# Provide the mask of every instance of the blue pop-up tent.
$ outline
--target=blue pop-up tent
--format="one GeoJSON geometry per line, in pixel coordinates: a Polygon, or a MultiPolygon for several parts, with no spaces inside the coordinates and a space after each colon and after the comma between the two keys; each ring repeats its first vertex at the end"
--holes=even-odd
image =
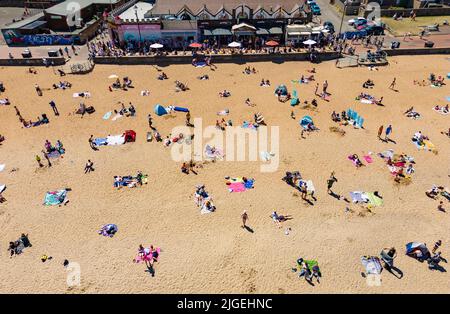
{"type": "Polygon", "coordinates": [[[158,105],[155,105],[154,110],[155,114],[159,115],[157,116],[161,116],[167,114],[168,114],[167,110],[162,106],[160,104],[156,104],[158,105]]]}
{"type": "Polygon", "coordinates": [[[305,130],[307,127],[307,125],[311,123],[314,124],[312,118],[309,116],[305,116],[300,120],[300,124],[305,130]]]}

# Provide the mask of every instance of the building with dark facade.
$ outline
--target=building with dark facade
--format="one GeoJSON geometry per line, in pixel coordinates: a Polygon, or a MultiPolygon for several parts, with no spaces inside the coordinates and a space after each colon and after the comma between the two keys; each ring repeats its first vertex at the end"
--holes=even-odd
{"type": "Polygon", "coordinates": [[[305,24],[311,21],[312,15],[304,0],[216,0],[204,1],[186,0],[182,1],[176,0],[157,0],[153,3],[133,1],[114,11],[109,21],[111,36],[119,42],[130,41],[159,41],[166,42],[172,46],[179,46],[186,42],[212,39],[219,43],[226,43],[232,40],[238,40],[242,42],[255,41],[259,39],[284,41],[286,26],[290,24],[305,24]],[[168,29],[175,30],[169,33],[168,29]]]}

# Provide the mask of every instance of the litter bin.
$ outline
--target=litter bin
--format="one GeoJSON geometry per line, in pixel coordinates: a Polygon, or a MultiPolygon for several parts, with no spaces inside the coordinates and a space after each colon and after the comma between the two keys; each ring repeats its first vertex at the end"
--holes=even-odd
{"type": "Polygon", "coordinates": [[[22,53],[22,57],[25,58],[31,58],[32,56],[31,52],[29,51],[31,50],[25,49],[22,53]]]}
{"type": "Polygon", "coordinates": [[[51,57],[58,57],[58,52],[54,50],[50,50],[49,52],[48,50],[48,56],[51,57]]]}

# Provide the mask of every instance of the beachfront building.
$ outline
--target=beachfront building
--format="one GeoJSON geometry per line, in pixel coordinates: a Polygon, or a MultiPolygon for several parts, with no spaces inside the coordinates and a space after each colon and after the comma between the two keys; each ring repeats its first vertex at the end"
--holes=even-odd
{"type": "Polygon", "coordinates": [[[121,6],[126,0],[66,0],[44,10],[40,13],[14,23],[8,25],[1,29],[7,45],[20,45],[24,46],[45,45],[57,45],[80,44],[84,43],[95,35],[101,22],[105,11],[111,11],[115,8],[121,6]]]}
{"type": "Polygon", "coordinates": [[[191,41],[213,42],[219,46],[226,44],[234,40],[239,40],[245,46],[257,46],[268,40],[275,40],[283,44],[285,37],[286,26],[290,24],[305,24],[311,21],[312,15],[304,0],[227,0],[202,2],[193,0],[156,0],[152,3],[132,1],[113,11],[108,24],[111,36],[117,43],[151,41],[157,41],[171,47],[186,47],[191,41]]]}

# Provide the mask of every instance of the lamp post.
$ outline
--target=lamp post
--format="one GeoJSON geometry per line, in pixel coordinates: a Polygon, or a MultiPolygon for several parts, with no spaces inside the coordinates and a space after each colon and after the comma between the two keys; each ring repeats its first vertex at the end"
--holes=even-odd
{"type": "Polygon", "coordinates": [[[136,4],[134,7],[134,9],[137,22],[138,29],[139,35],[139,43],[141,43],[142,39],[140,29],[139,23],[138,12],[138,8],[136,4]]]}
{"type": "Polygon", "coordinates": [[[344,3],[343,13],[342,14],[339,30],[339,35],[341,35],[342,28],[345,14],[346,9],[348,5],[348,0],[346,0],[344,3]]]}

